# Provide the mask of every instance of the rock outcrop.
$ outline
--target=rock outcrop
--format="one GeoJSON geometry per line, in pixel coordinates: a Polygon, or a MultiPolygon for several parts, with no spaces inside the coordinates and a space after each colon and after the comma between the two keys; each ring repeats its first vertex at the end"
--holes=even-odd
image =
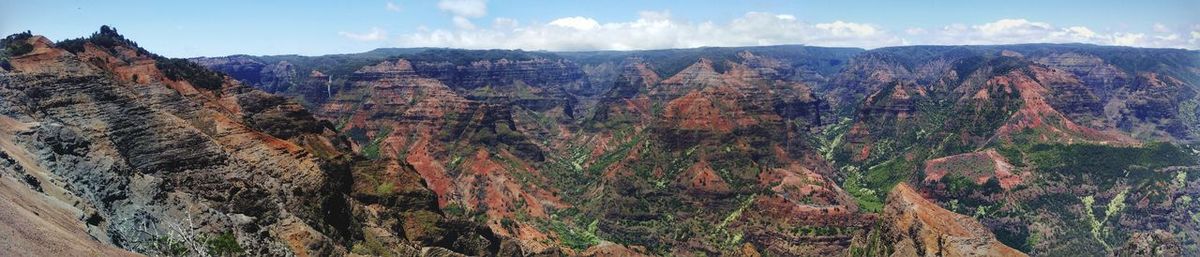
{"type": "Polygon", "coordinates": [[[970,217],[948,211],[925,199],[916,191],[906,184],[898,184],[889,195],[882,219],[885,223],[884,228],[886,240],[893,250],[892,256],[1028,256],[997,241],[988,229],[970,217]]]}
{"type": "Polygon", "coordinates": [[[20,40],[33,47],[28,53],[10,57],[13,70],[0,73],[0,174],[9,209],[1,218],[12,224],[46,225],[47,230],[30,231],[23,225],[3,236],[16,244],[3,252],[62,255],[124,255],[121,249],[150,255],[219,254],[337,256],[355,253],[418,255],[463,253],[482,257],[521,251],[473,221],[445,217],[417,174],[403,162],[379,163],[353,156],[348,140],[336,134],[331,123],[319,121],[297,103],[241,84],[183,60],[163,58],[140,48],[107,26],[91,37],[52,43],[39,35],[20,40]],[[12,188],[15,177],[30,188],[12,188]],[[36,250],[33,241],[54,245],[36,250]],[[64,249],[69,242],[77,247],[64,249]]]}

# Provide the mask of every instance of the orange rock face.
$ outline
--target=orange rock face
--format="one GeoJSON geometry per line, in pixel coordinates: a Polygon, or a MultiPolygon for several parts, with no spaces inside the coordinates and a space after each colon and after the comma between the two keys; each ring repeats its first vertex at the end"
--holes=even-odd
{"type": "Polygon", "coordinates": [[[972,218],[943,209],[934,203],[926,199],[905,183],[897,184],[888,197],[882,219],[888,224],[886,230],[895,241],[891,242],[894,250],[892,256],[1028,256],[997,241],[990,231],[972,218]]]}

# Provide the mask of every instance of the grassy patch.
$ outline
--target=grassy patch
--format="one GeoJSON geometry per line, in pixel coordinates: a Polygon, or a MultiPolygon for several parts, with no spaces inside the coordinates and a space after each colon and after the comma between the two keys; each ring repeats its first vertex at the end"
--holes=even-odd
{"type": "Polygon", "coordinates": [[[549,226],[550,230],[554,231],[558,236],[561,244],[576,250],[581,250],[600,243],[600,239],[596,234],[599,220],[595,220],[591,221],[586,229],[579,228],[568,224],[558,220],[551,220],[549,226]]]}
{"type": "Polygon", "coordinates": [[[363,147],[361,151],[363,156],[372,159],[378,159],[380,156],[380,146],[383,141],[389,136],[392,130],[390,127],[383,127],[385,128],[376,133],[375,135],[367,145],[363,147]]]}

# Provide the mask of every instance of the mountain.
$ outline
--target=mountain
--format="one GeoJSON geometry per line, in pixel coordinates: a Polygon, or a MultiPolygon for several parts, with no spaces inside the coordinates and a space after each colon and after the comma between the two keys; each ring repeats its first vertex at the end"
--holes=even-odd
{"type": "MultiPolygon", "coordinates": [[[[404,63],[404,77],[443,84],[435,89],[403,91],[391,100],[380,99],[380,85],[325,80],[336,103],[305,101],[324,116],[352,128],[358,122],[391,124],[385,140],[372,140],[380,129],[367,127],[358,144],[377,144],[412,163],[422,163],[425,179],[441,186],[446,205],[518,225],[493,230],[527,231],[532,226],[531,240],[579,249],[608,240],[656,254],[707,255],[744,251],[778,255],[824,254],[851,251],[870,233],[888,201],[885,194],[904,181],[936,203],[979,220],[1005,244],[1025,252],[1048,254],[1073,252],[1104,253],[1127,238],[1120,234],[1158,228],[1189,239],[1196,232],[1187,210],[1189,186],[1196,170],[1197,53],[1193,51],[1066,44],[1032,44],[995,46],[912,46],[869,50],[791,46],[681,49],[619,52],[540,52],[429,49],[400,52],[391,57],[363,56],[352,59],[404,63]],[[1119,223],[1085,211],[1084,195],[1094,194],[1103,200],[1117,199],[1116,190],[1153,198],[1162,203],[1112,211],[1125,219],[1119,223]],[[424,115],[418,118],[378,114],[424,110],[412,96],[430,96],[440,105],[474,114],[467,122],[460,111],[442,112],[442,122],[424,115]],[[506,193],[478,192],[497,181],[479,182],[477,167],[505,172],[484,172],[505,181],[520,181],[506,193]],[[480,204],[477,197],[530,202],[542,202],[538,206],[480,204]],[[443,135],[403,133],[415,120],[443,135]],[[1049,199],[1072,209],[1046,209],[1049,199]],[[1158,219],[1120,214],[1150,212],[1158,219]],[[380,102],[401,103],[377,111],[380,102]],[[486,88],[471,78],[488,77],[486,88]],[[529,63],[504,67],[494,63],[529,63]],[[1102,224],[1091,226],[1084,215],[1102,224]],[[1133,169],[1139,173],[1115,174],[1133,169]]],[[[217,70],[228,69],[219,58],[192,59],[217,70]]],[[[356,75],[330,69],[295,70],[350,78],[356,75]]],[[[301,88],[280,94],[315,100],[301,88]]],[[[288,62],[319,63],[326,56],[288,62]]]]}
{"type": "Polygon", "coordinates": [[[1195,238],[1195,221],[1187,221],[1192,214],[1190,184],[1196,173],[1196,131],[1198,57],[1194,51],[1100,46],[1072,44],[1058,45],[1039,44],[995,46],[921,46],[882,48],[858,54],[828,88],[821,89],[843,119],[824,132],[832,135],[825,155],[847,175],[841,185],[868,209],[881,210],[885,203],[884,192],[905,181],[952,211],[973,216],[991,229],[1004,244],[1037,255],[1105,255],[1136,234],[1162,229],[1185,241],[1195,238]],[[1093,206],[1106,201],[1108,207],[1093,206]]]}
{"type": "MultiPolygon", "coordinates": [[[[426,48],[375,50],[367,53],[320,56],[238,56],[179,59],[160,58],[106,27],[92,37],[55,42],[25,33],[8,37],[0,63],[0,98],[3,192],[23,212],[0,219],[57,224],[55,239],[20,228],[15,242],[86,242],[75,255],[125,251],[154,255],[200,253],[256,255],[479,256],[811,256],[815,255],[894,256],[1142,255],[1199,252],[1200,192],[1200,53],[1194,51],[1067,44],[890,47],[870,50],[803,46],[731,47],[637,51],[560,52],[426,48]],[[62,211],[38,217],[48,205],[62,211]]],[[[25,245],[12,250],[42,250],[25,245]]]]}
{"type": "MultiPolygon", "coordinates": [[[[780,226],[864,226],[855,211],[859,207],[830,179],[834,171],[819,157],[807,131],[823,123],[821,114],[827,107],[805,82],[825,82],[856,49],[781,46],[777,47],[654,51],[636,54],[593,52],[564,53],[433,49],[389,59],[347,74],[335,69],[290,71],[347,78],[345,82],[326,79],[326,96],[314,95],[311,87],[290,88],[279,93],[303,99],[331,99],[305,101],[323,119],[334,120],[368,157],[411,163],[439,196],[439,205],[487,220],[494,232],[519,238],[532,250],[564,245],[568,252],[580,252],[605,240],[644,248],[652,254],[715,254],[741,248],[748,242],[769,245],[780,239],[803,242],[805,235],[765,228],[780,226]],[[694,227],[682,230],[672,229],[670,224],[682,222],[694,227]],[[782,53],[780,59],[755,53],[782,53]]],[[[789,254],[836,251],[852,237],[844,235],[810,243],[817,249],[783,248],[769,250],[789,254]]],[[[231,58],[192,59],[216,70],[237,70],[231,58]]],[[[288,63],[315,63],[325,56],[288,63]]],[[[272,57],[262,57],[257,62],[270,63],[272,57]]]]}
{"type": "Polygon", "coordinates": [[[317,256],[361,254],[446,256],[455,252],[481,256],[519,250],[473,221],[445,217],[435,204],[435,196],[409,166],[366,160],[352,154],[348,138],[338,136],[330,122],[319,121],[302,106],[278,96],[271,95],[182,59],[166,59],[144,50],[108,26],[89,37],[54,43],[42,36],[19,34],[4,39],[4,45],[29,51],[6,52],[5,69],[0,75],[0,120],[4,125],[0,159],[6,205],[14,207],[0,217],[12,224],[51,224],[56,229],[36,233],[19,226],[16,233],[5,233],[5,240],[21,244],[6,247],[8,253],[38,255],[117,255],[120,249],[148,255],[284,255],[317,256]]]}

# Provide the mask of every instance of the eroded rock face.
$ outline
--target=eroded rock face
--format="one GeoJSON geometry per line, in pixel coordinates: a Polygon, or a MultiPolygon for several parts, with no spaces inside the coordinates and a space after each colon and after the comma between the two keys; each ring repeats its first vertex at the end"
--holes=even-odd
{"type": "MultiPolygon", "coordinates": [[[[41,36],[28,39],[36,48],[29,54],[12,57],[14,70],[0,74],[0,172],[0,179],[20,178],[36,196],[20,193],[13,211],[46,211],[46,216],[28,222],[54,224],[54,233],[20,233],[12,239],[20,243],[54,234],[58,239],[43,241],[79,243],[74,252],[51,246],[43,249],[54,255],[122,255],[118,248],[151,255],[198,253],[207,250],[208,240],[219,236],[243,247],[240,254],[258,255],[341,256],[352,251],[409,255],[460,253],[483,256],[522,251],[479,224],[468,220],[446,218],[435,204],[437,200],[407,163],[364,160],[350,155],[350,142],[334,133],[329,122],[320,122],[301,105],[225,78],[216,88],[196,88],[187,78],[169,79],[160,68],[160,59],[105,27],[94,37],[107,37],[112,45],[97,45],[93,39],[72,40],[70,50],[59,48],[41,36]],[[50,210],[42,202],[57,203],[50,210]]],[[[26,252],[25,244],[6,252],[26,252]]],[[[15,221],[25,216],[7,216],[15,221]]]]}
{"type": "Polygon", "coordinates": [[[216,98],[216,94],[238,97],[234,84],[225,88],[228,92],[200,92],[185,82],[165,80],[148,57],[134,51],[106,51],[88,43],[79,55],[101,66],[63,60],[77,55],[46,45],[40,46],[62,52],[57,60],[16,60],[39,61],[34,67],[75,66],[115,73],[117,79],[99,74],[21,68],[3,78],[4,109],[7,115],[40,124],[20,134],[15,139],[24,149],[36,153],[38,165],[49,170],[53,186],[62,188],[78,199],[76,208],[96,210],[88,224],[104,232],[105,240],[123,248],[150,253],[164,249],[153,249],[155,242],[175,228],[182,234],[200,235],[234,233],[248,248],[248,252],[275,254],[289,252],[335,253],[342,251],[336,238],[350,234],[323,214],[344,210],[328,209],[324,204],[339,199],[329,191],[337,186],[320,167],[320,161],[306,152],[302,146],[256,131],[242,123],[239,110],[216,98]],[[282,235],[297,230],[321,231],[310,236],[312,242],[295,249],[278,243],[290,240],[282,235]],[[296,220],[293,225],[283,225],[283,220],[296,220]]]}
{"type": "Polygon", "coordinates": [[[882,219],[886,224],[884,228],[887,243],[891,244],[893,249],[891,256],[1028,256],[997,241],[988,229],[970,217],[948,211],[925,199],[916,191],[906,184],[896,185],[889,195],[882,219]]]}
{"type": "Polygon", "coordinates": [[[1088,85],[1091,92],[1098,94],[1101,100],[1107,100],[1115,94],[1118,88],[1126,86],[1131,80],[1131,76],[1113,65],[1107,63],[1102,59],[1096,56],[1073,52],[1066,52],[1064,53],[1056,53],[1034,59],[1034,61],[1047,66],[1070,72],[1079,77],[1082,84],[1088,85]]]}
{"type": "Polygon", "coordinates": [[[0,123],[6,126],[0,134],[0,210],[0,222],[7,224],[0,229],[0,239],[5,242],[0,248],[0,252],[18,256],[139,256],[134,253],[115,247],[107,243],[93,239],[91,233],[103,233],[90,228],[79,218],[93,215],[79,209],[70,207],[69,203],[47,195],[56,193],[57,188],[41,185],[43,180],[39,179],[48,175],[45,170],[35,164],[31,154],[18,147],[11,141],[12,132],[17,132],[22,123],[0,115],[0,123]]]}

